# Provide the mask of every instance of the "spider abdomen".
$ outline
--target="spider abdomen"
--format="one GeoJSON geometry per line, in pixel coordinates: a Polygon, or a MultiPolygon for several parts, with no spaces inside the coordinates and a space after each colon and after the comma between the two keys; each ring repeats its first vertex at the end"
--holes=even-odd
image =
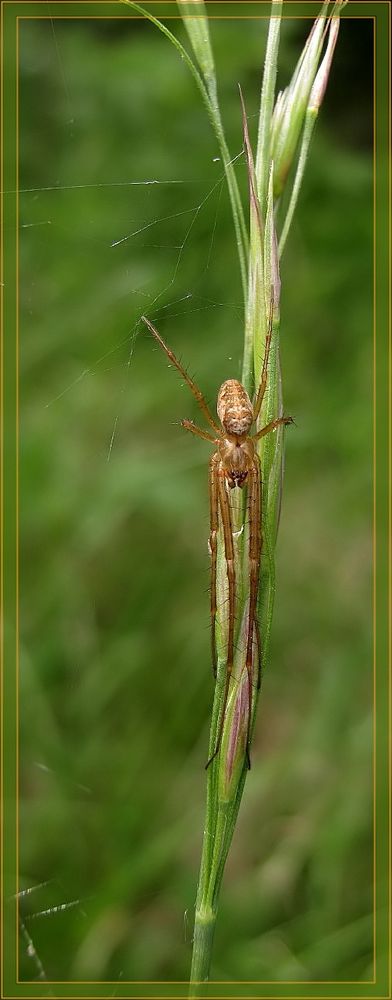
{"type": "Polygon", "coordinates": [[[217,410],[218,416],[226,433],[241,437],[247,436],[253,421],[253,412],[252,405],[247,392],[239,381],[234,379],[229,379],[223,383],[218,393],[217,410]]]}

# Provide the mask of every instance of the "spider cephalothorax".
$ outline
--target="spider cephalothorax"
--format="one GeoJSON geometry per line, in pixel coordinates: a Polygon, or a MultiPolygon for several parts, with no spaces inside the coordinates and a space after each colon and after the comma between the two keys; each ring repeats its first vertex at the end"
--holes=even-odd
{"type": "Polygon", "coordinates": [[[262,545],[261,518],[261,481],[260,464],[256,446],[258,440],[279,426],[292,423],[292,417],[279,416],[251,435],[249,430],[257,423],[266,388],[268,362],[272,331],[272,307],[265,345],[265,352],[259,387],[253,402],[240,382],[234,379],[223,382],[218,394],[217,411],[221,427],[215,421],[201,391],[148,319],[141,317],[152,334],[188,385],[213,432],[204,431],[187,418],[181,421],[183,428],[217,446],[210,460],[209,473],[210,508],[211,602],[212,648],[214,675],[217,668],[216,635],[216,615],[217,611],[216,590],[218,532],[221,526],[224,543],[228,591],[228,610],[226,688],[216,747],[206,766],[218,753],[223,730],[229,685],[233,667],[236,606],[235,556],[231,508],[227,487],[231,488],[247,486],[247,498],[249,562],[248,612],[246,635],[245,667],[247,672],[249,698],[247,758],[249,763],[249,741],[252,701],[252,671],[254,643],[260,656],[260,646],[257,617],[257,607],[262,545]]]}

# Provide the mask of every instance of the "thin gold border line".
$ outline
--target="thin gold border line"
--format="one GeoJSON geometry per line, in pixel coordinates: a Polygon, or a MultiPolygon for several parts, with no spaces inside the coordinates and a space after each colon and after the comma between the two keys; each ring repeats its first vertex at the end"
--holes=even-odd
{"type": "MultiPolygon", "coordinates": [[[[374,296],[373,321],[373,412],[374,416],[373,455],[374,480],[373,485],[373,545],[374,549],[373,600],[374,649],[373,690],[374,717],[373,728],[373,771],[374,789],[373,812],[373,835],[374,876],[373,895],[374,902],[373,923],[374,931],[373,954],[374,980],[340,980],[238,981],[234,982],[252,985],[375,985],[376,933],[376,782],[376,555],[376,339],[376,130],[376,18],[363,15],[353,15],[351,20],[373,20],[374,34],[374,83],[373,106],[374,131],[373,152],[374,169],[373,190],[374,219],[373,240],[373,274],[374,296]]],[[[19,424],[19,215],[19,179],[18,175],[19,151],[19,20],[49,20],[48,15],[16,15],[16,22],[16,250],[16,449],[16,502],[15,506],[16,518],[16,729],[17,736],[16,747],[16,858],[17,862],[16,879],[17,888],[16,901],[16,942],[17,974],[19,970],[18,915],[19,841],[19,745],[18,741],[19,725],[19,444],[18,432],[19,424]]],[[[94,985],[111,985],[114,981],[47,980],[47,985],[75,985],[79,984],[94,985]]],[[[257,20],[268,19],[268,15],[263,16],[209,15],[209,19],[224,20],[257,20]]],[[[171,985],[187,985],[188,981],[142,981],[130,980],[128,985],[171,985]]],[[[109,16],[70,15],[54,15],[54,19],[80,20],[113,19],[109,16]]],[[[107,3],[107,0],[81,0],[88,3],[107,3]]],[[[34,984],[29,980],[20,980],[16,977],[17,984],[34,984]]],[[[287,16],[293,19],[307,20],[308,16],[287,16]]],[[[169,15],[168,18],[179,20],[180,15],[169,15]]],[[[129,16],[120,16],[119,20],[129,20],[129,16]]],[[[21,0],[35,4],[38,0],[21,0]]],[[[51,0],[56,3],[64,3],[64,0],[51,0]]],[[[149,0],[160,4],[163,0],[149,0]]],[[[384,4],[387,0],[373,0],[384,4]]],[[[239,0],[227,0],[236,4],[239,0]]],[[[5,0],[4,5],[14,1],[5,0]]],[[[130,19],[145,19],[138,16],[130,19]]],[[[177,0],[164,0],[173,3],[177,0]]],[[[3,201],[3,182],[1,196],[3,201]]],[[[304,0],[312,4],[313,0],[304,0]]],[[[249,0],[255,3],[259,0],[249,0]]]]}
{"type": "MultiPolygon", "coordinates": [[[[251,993],[243,994],[234,994],[227,997],[221,993],[214,995],[208,993],[208,1000],[392,1000],[389,990],[387,994],[372,994],[356,996],[350,994],[342,996],[336,995],[299,996],[290,996],[290,993],[280,998],[276,993],[271,996],[258,997],[251,993]]],[[[171,997],[165,994],[159,995],[155,994],[149,995],[141,993],[129,999],[134,1000],[188,1000],[188,992],[171,997]]],[[[87,993],[78,997],[73,995],[68,996],[64,994],[59,1000],[111,1000],[104,995],[98,998],[87,993]]],[[[52,985],[51,981],[46,980],[40,982],[36,981],[22,981],[21,985],[31,986],[30,985],[46,987],[52,985]]],[[[236,985],[237,981],[215,981],[210,981],[210,985],[236,985]]],[[[16,994],[9,994],[1,1000],[24,1000],[20,993],[16,994]]],[[[167,981],[167,985],[186,985],[189,989],[189,981],[167,981]]],[[[26,1000],[42,1000],[42,996],[38,994],[31,994],[26,1000]]],[[[127,981],[117,980],[113,982],[117,986],[122,985],[127,985],[127,981]]],[[[101,985],[106,986],[106,982],[94,981],[92,985],[101,985]]],[[[368,980],[353,984],[356,985],[368,985],[368,980]]],[[[119,994],[118,1000],[129,1000],[123,995],[119,994]]],[[[283,981],[274,981],[274,985],[280,986],[283,981]]],[[[74,985],[73,980],[65,985],[74,985]]],[[[112,985],[113,981],[107,981],[108,986],[112,985]]],[[[259,984],[251,982],[250,986],[259,984]]],[[[244,985],[242,981],[238,981],[240,985],[244,985]]],[[[193,985],[198,985],[197,981],[193,985]]],[[[314,984],[308,981],[310,985],[314,984]]]]}
{"type": "MultiPolygon", "coordinates": [[[[388,584],[389,602],[389,640],[388,644],[389,674],[389,814],[389,847],[388,851],[389,873],[389,910],[388,939],[391,946],[392,939],[392,609],[392,449],[392,353],[391,330],[391,267],[392,263],[391,252],[391,236],[392,230],[391,207],[391,168],[392,164],[391,131],[391,97],[389,97],[388,134],[389,167],[388,174],[388,185],[387,206],[389,210],[388,245],[388,260],[387,273],[389,277],[388,332],[389,374],[388,429],[388,455],[389,459],[388,480],[389,497],[388,512],[389,536],[389,580],[388,584]]],[[[388,79],[389,85],[388,92],[391,96],[392,71],[391,66],[392,30],[391,5],[389,5],[388,32],[389,47],[388,56],[388,79]]],[[[389,975],[389,992],[392,993],[392,947],[390,946],[389,951],[388,971],[389,975]]]]}
{"type": "MultiPolygon", "coordinates": [[[[298,981],[235,981],[251,985],[266,985],[274,983],[278,985],[333,985],[337,984],[358,985],[374,985],[376,981],[376,837],[376,635],[375,623],[376,603],[375,587],[376,575],[376,525],[375,521],[376,501],[376,469],[375,465],[376,449],[376,303],[376,119],[376,19],[363,16],[358,19],[373,20],[374,32],[374,87],[373,102],[374,134],[373,150],[374,164],[374,232],[373,241],[374,269],[374,310],[373,343],[374,366],[373,373],[374,427],[373,450],[374,484],[374,535],[374,582],[373,586],[374,598],[374,655],[373,688],[374,717],[373,728],[373,771],[374,789],[373,812],[373,838],[374,872],[373,898],[374,902],[373,919],[374,936],[373,943],[373,961],[374,975],[373,980],[350,981],[312,980],[298,981]]],[[[18,984],[35,982],[17,979],[19,968],[18,901],[19,851],[19,745],[18,741],[19,725],[19,558],[19,444],[17,435],[16,440],[16,688],[16,731],[17,735],[16,748],[16,822],[17,826],[16,849],[17,868],[16,875],[17,885],[16,908],[16,943],[17,973],[16,980],[18,984]]],[[[19,259],[19,179],[18,174],[19,152],[19,20],[51,19],[46,15],[32,16],[16,15],[16,217],[16,426],[19,426],[19,299],[18,291],[19,259]]],[[[130,980],[129,985],[156,984],[181,984],[181,981],[138,981],[130,980]]],[[[73,985],[79,982],[72,980],[62,981],[48,980],[48,985],[73,985]]],[[[231,19],[252,20],[264,19],[240,16],[216,17],[217,20],[231,19]]],[[[70,15],[65,18],[77,20],[84,18],[70,15]]],[[[86,17],[85,20],[100,19],[113,19],[109,17],[102,18],[86,17]]],[[[99,985],[100,980],[88,981],[93,985],[99,985]]],[[[172,19],[178,20],[181,15],[173,15],[172,19]]],[[[307,16],[291,18],[306,20],[307,16]]],[[[105,980],[102,985],[112,984],[105,980]]],[[[357,20],[355,14],[351,20],[357,20]]],[[[61,19],[61,14],[54,18],[61,19]]],[[[27,0],[34,3],[38,0],[27,0]]],[[[55,0],[61,3],[65,0],[55,0]]]]}
{"type": "MultiPolygon", "coordinates": [[[[282,997],[275,993],[271,996],[256,997],[250,993],[241,993],[228,997],[222,993],[208,994],[208,1000],[391,1000],[391,993],[373,993],[362,996],[340,995],[333,996],[323,995],[301,997],[296,995],[292,996],[288,994],[282,997]]],[[[188,1000],[188,993],[184,992],[169,996],[163,994],[155,996],[137,993],[128,998],[119,994],[117,1000],[188,1000]]],[[[8,996],[3,994],[1,1000],[42,1000],[44,994],[42,990],[40,994],[30,994],[24,997],[20,992],[8,996]]],[[[64,994],[59,1000],[111,1000],[103,995],[98,998],[84,992],[82,995],[69,997],[64,994]]],[[[32,984],[27,980],[22,985],[33,985],[38,987],[40,985],[37,980],[32,984]]],[[[49,984],[46,978],[40,982],[43,989],[49,984]]],[[[224,980],[223,986],[237,985],[232,984],[231,980],[224,980]]],[[[97,980],[93,986],[106,986],[106,982],[102,983],[97,980]]],[[[123,985],[123,980],[116,979],[115,986],[123,985]]],[[[181,980],[180,985],[184,984],[189,987],[189,980],[181,980]]],[[[280,986],[280,981],[274,979],[274,986],[280,986]]],[[[362,981],[365,986],[368,982],[362,981]]],[[[169,987],[172,984],[168,980],[169,987]]],[[[212,984],[215,986],[215,979],[212,984]]]]}
{"type": "MultiPolygon", "coordinates": [[[[1,64],[0,75],[1,100],[0,119],[0,203],[1,217],[0,250],[1,311],[0,320],[1,327],[0,338],[0,431],[1,438],[0,471],[0,545],[1,549],[0,562],[0,607],[1,611],[0,632],[0,680],[1,696],[0,719],[1,738],[0,759],[1,812],[0,835],[0,867],[1,885],[4,886],[4,851],[3,828],[4,814],[3,807],[4,785],[3,757],[4,751],[4,716],[3,712],[4,698],[3,682],[4,674],[4,549],[3,541],[4,477],[3,465],[4,461],[4,419],[3,415],[4,401],[4,351],[3,347],[4,325],[4,268],[3,245],[4,205],[4,176],[3,143],[4,91],[3,25],[3,5],[1,5],[0,22],[0,60],[1,64]]],[[[0,894],[1,929],[0,936],[1,976],[1,990],[4,994],[4,963],[3,959],[4,953],[3,943],[4,939],[4,909],[3,890],[0,894]]]]}
{"type": "MultiPolygon", "coordinates": [[[[83,3],[83,5],[103,5],[117,7],[120,0],[73,0],[74,3],[83,3]]],[[[24,5],[29,3],[37,5],[45,0],[3,0],[3,6],[14,6],[17,4],[24,5]]],[[[317,8],[316,0],[285,0],[286,4],[302,3],[311,5],[317,8]]],[[[150,5],[176,4],[178,0],[148,0],[150,5]]],[[[390,8],[391,4],[391,0],[369,0],[373,6],[377,4],[382,4],[390,8]]],[[[205,0],[208,9],[209,4],[218,6],[223,0],[205,0]]],[[[253,4],[256,6],[260,6],[260,0],[244,0],[248,5],[253,4]]],[[[62,4],[65,6],[69,0],[51,0],[51,4],[62,4]]],[[[225,5],[238,4],[242,0],[224,0],[225,5]]],[[[359,15],[362,17],[369,19],[372,15],[359,15]]],[[[362,0],[353,0],[358,6],[362,0]]],[[[348,19],[354,19],[357,15],[350,15],[348,19]]],[[[196,18],[204,15],[189,15],[196,18]]],[[[294,15],[283,15],[283,17],[288,16],[292,17],[294,15]]],[[[334,0],[330,0],[331,6],[334,0]]],[[[208,14],[209,18],[213,16],[208,14]]],[[[310,14],[305,16],[314,16],[310,14]]],[[[22,17],[25,15],[16,15],[22,17]]],[[[176,15],[178,18],[182,15],[176,15]]]]}
{"type": "MultiPolygon", "coordinates": [[[[313,995],[300,996],[287,994],[282,997],[275,993],[271,996],[258,996],[250,993],[244,994],[233,994],[228,997],[221,993],[215,994],[208,993],[208,1000],[391,1000],[389,989],[387,994],[366,994],[357,996],[349,994],[341,995],[313,995]]],[[[151,995],[140,993],[128,999],[120,994],[116,1000],[188,1000],[188,991],[172,997],[164,994],[159,995],[155,994],[151,995]]],[[[80,996],[63,994],[58,1000],[111,1000],[104,995],[100,997],[93,996],[89,993],[85,993],[80,996]]],[[[0,1000],[42,1000],[43,993],[32,994],[27,998],[23,998],[21,994],[9,994],[0,1000]]],[[[48,986],[57,984],[47,980],[36,981],[22,981],[20,985],[42,987],[42,991],[48,986]]],[[[93,981],[91,985],[105,986],[114,984],[115,986],[128,985],[129,981],[93,981]]],[[[244,985],[243,981],[214,981],[209,981],[209,985],[221,985],[225,986],[236,985],[244,985]]],[[[185,985],[189,988],[189,980],[185,981],[167,981],[167,985],[185,985]]],[[[354,985],[369,985],[368,981],[354,982],[354,985]]],[[[272,985],[280,986],[283,981],[269,981],[272,985]]],[[[350,985],[350,981],[342,981],[341,985],[350,985]]],[[[74,981],[67,981],[65,985],[74,985],[74,981]]],[[[317,985],[319,984],[308,981],[309,985],[317,985]]],[[[84,980],[75,984],[77,985],[84,984],[84,980]]],[[[252,981],[248,985],[259,985],[252,981]]],[[[200,985],[197,980],[193,985],[200,985]]],[[[290,981],[295,985],[296,981],[290,981]]],[[[134,981],[130,981],[131,986],[134,981]]],[[[156,985],[160,985],[159,980],[156,985]]]]}
{"type": "MultiPolygon", "coordinates": [[[[286,995],[280,998],[276,993],[271,996],[256,997],[250,993],[244,994],[235,994],[225,997],[222,993],[214,995],[209,993],[208,1000],[392,1000],[389,990],[387,994],[372,994],[356,996],[342,995],[305,996],[305,997],[286,995]]],[[[178,994],[174,997],[164,995],[160,996],[141,993],[130,1000],[187,1000],[189,994],[184,992],[184,994],[178,994]]],[[[97,998],[86,993],[81,996],[69,996],[63,995],[59,1000],[109,1000],[104,996],[97,998]]],[[[23,1000],[20,993],[16,994],[10,994],[1,1000],[23,1000]]],[[[42,1000],[42,995],[36,994],[31,996],[25,1000],[42,1000]]],[[[20,985],[40,985],[37,981],[25,981],[20,985]]],[[[221,985],[236,985],[235,981],[223,981],[221,985]]],[[[95,981],[92,985],[106,985],[106,982],[95,981]]],[[[42,982],[43,987],[53,984],[46,980],[42,982]]],[[[179,985],[186,984],[189,988],[189,981],[178,981],[179,985]]],[[[120,995],[117,1000],[128,1000],[130,999],[120,995]]],[[[274,981],[275,985],[280,986],[282,981],[274,981]]],[[[357,985],[367,985],[367,980],[361,983],[357,985]]],[[[115,980],[115,985],[119,987],[119,980],[115,980]]],[[[212,981],[213,986],[219,981],[212,981]]],[[[120,984],[128,985],[121,980],[120,984]]],[[[73,986],[73,980],[68,984],[73,986]]],[[[107,985],[112,985],[110,980],[107,985]]],[[[171,985],[170,980],[167,985],[171,985]]]]}
{"type": "Polygon", "coordinates": [[[16,948],[15,952],[16,962],[16,981],[19,970],[19,940],[18,927],[19,909],[18,905],[19,893],[19,28],[18,17],[16,17],[16,91],[15,95],[16,107],[16,153],[15,176],[16,202],[16,339],[15,347],[16,357],[16,384],[15,388],[16,398],[16,430],[15,453],[16,462],[15,479],[15,507],[16,529],[16,607],[16,708],[16,759],[15,763],[16,773],[16,948]]]}
{"type": "Polygon", "coordinates": [[[376,983],[377,973],[376,944],[377,938],[377,919],[376,915],[377,899],[376,881],[377,873],[377,797],[376,793],[377,785],[376,769],[377,751],[377,729],[376,725],[377,711],[377,691],[376,687],[377,669],[377,632],[376,628],[377,614],[377,538],[376,523],[377,501],[377,475],[376,466],[377,422],[376,407],[377,385],[376,375],[377,369],[376,335],[377,323],[377,276],[376,253],[377,225],[376,215],[377,205],[377,169],[376,164],[377,142],[377,126],[376,109],[377,87],[377,27],[374,18],[373,47],[373,218],[373,589],[373,727],[373,871],[373,979],[376,983]]]}
{"type": "MultiPolygon", "coordinates": [[[[390,544],[389,549],[389,620],[389,849],[388,853],[389,863],[389,941],[392,942],[392,610],[392,472],[392,354],[391,331],[391,236],[392,230],[391,207],[391,161],[392,157],[391,146],[391,103],[389,103],[388,132],[389,165],[388,178],[388,198],[389,220],[388,245],[389,261],[388,259],[389,289],[388,328],[389,354],[389,418],[388,422],[389,438],[389,468],[388,472],[389,502],[388,515],[390,544]]],[[[389,42],[388,91],[391,96],[392,71],[391,66],[391,6],[389,6],[389,15],[388,32],[389,42]]],[[[392,993],[392,948],[390,948],[388,968],[389,974],[389,992],[392,993]]]]}
{"type": "MultiPolygon", "coordinates": [[[[91,15],[53,14],[50,20],[110,20],[121,21],[146,20],[142,15],[121,15],[114,17],[111,15],[91,15]]],[[[208,20],[225,20],[258,21],[269,20],[269,15],[208,15],[208,20]]],[[[19,20],[49,20],[48,15],[17,15],[19,20]]],[[[283,15],[291,20],[314,20],[313,14],[307,15],[283,15]]],[[[352,15],[349,20],[373,20],[371,15],[352,15]]],[[[178,20],[181,15],[163,15],[161,21],[174,20],[178,20]]],[[[198,15],[186,15],[192,19],[197,19],[198,15]]],[[[73,0],[74,3],[79,2],[83,3],[87,0],[73,0]]],[[[41,2],[41,0],[30,0],[35,3],[41,2]]],[[[63,4],[67,0],[58,0],[63,4]]],[[[167,2],[167,0],[159,0],[159,2],[167,2]]],[[[242,2],[242,0],[236,0],[237,3],[242,2]]],[[[389,2],[389,0],[382,0],[382,2],[389,2]]],[[[297,3],[300,0],[293,0],[297,3]]],[[[226,2],[226,0],[221,0],[221,2],[226,2]]]]}
{"type": "MultiPolygon", "coordinates": [[[[256,997],[250,993],[240,993],[226,998],[223,993],[208,994],[208,1000],[391,1000],[391,993],[373,993],[363,996],[357,997],[345,994],[344,996],[335,995],[331,996],[308,996],[304,997],[296,996],[288,996],[280,997],[275,993],[271,996],[256,997]]],[[[133,994],[130,1000],[188,1000],[188,994],[177,994],[173,996],[148,996],[144,993],[133,994]]],[[[60,1000],[109,1000],[104,996],[96,998],[85,993],[79,996],[68,997],[64,995],[60,1000]]],[[[38,994],[24,997],[19,993],[9,997],[2,997],[2,1000],[42,1000],[42,996],[38,994]]],[[[225,980],[221,985],[226,986],[232,985],[230,980],[225,980]]],[[[95,981],[94,986],[106,986],[106,984],[95,981]]],[[[189,980],[181,980],[180,985],[184,982],[189,988],[189,980]]],[[[278,987],[281,982],[275,979],[273,984],[278,987]]],[[[118,1000],[127,1000],[124,996],[119,995],[118,1000]]],[[[118,978],[114,985],[119,986],[118,978]]],[[[48,981],[44,980],[43,985],[47,985],[48,981]]],[[[33,984],[38,987],[38,981],[33,984]]],[[[30,986],[30,981],[25,984],[30,986]]],[[[363,981],[366,987],[367,982],[363,981]]]]}
{"type": "MultiPolygon", "coordinates": [[[[344,985],[369,986],[377,985],[375,980],[302,980],[249,980],[209,980],[210,985],[218,986],[235,985],[274,985],[278,986],[315,985],[344,985]]],[[[153,980],[149,981],[125,980],[50,980],[45,979],[45,985],[49,986],[68,985],[104,986],[151,985],[164,986],[168,985],[189,986],[189,980],[153,980]]],[[[30,979],[16,980],[17,985],[38,986],[37,979],[30,979]]],[[[273,1000],[310,1000],[308,996],[304,998],[288,995],[282,998],[276,997],[273,1000]]],[[[334,994],[331,998],[327,995],[316,1000],[337,1000],[334,994]]],[[[347,995],[343,1000],[356,1000],[358,999],[347,995]]],[[[155,997],[154,1000],[169,1000],[168,996],[160,998],[155,997]]],[[[194,985],[201,985],[201,981],[192,981],[194,985]]],[[[147,1000],[141,992],[139,1000],[147,1000]]],[[[247,1000],[256,1000],[250,993],[247,1000]]],[[[83,1000],[92,1000],[86,994],[83,1000]]],[[[372,996],[372,1000],[379,1000],[381,998],[372,996]]],[[[71,1000],[64,996],[60,1000],[71,1000]]],[[[219,1000],[227,1000],[221,996],[219,1000]]],[[[228,1000],[235,1000],[231,996],[228,1000]]],[[[138,998],[131,998],[131,1000],[138,1000],[138,998]]],[[[209,995],[208,1000],[213,1000],[209,995]]],[[[391,1000],[390,995],[386,1000],[391,1000]]],[[[264,996],[261,1000],[267,1000],[264,996]]],[[[359,1000],[365,1000],[361,996],[359,1000]]],[[[122,1000],[121,994],[119,1000],[122,1000]]]]}
{"type": "MultiPolygon", "coordinates": [[[[255,997],[249,993],[244,995],[232,995],[226,998],[223,994],[209,995],[209,1000],[391,1000],[390,992],[386,995],[376,995],[356,997],[348,996],[321,996],[291,997],[287,995],[282,998],[275,995],[268,997],[255,997]]],[[[174,996],[164,995],[160,996],[156,994],[152,995],[142,994],[132,996],[129,1000],[188,1000],[188,992],[174,996]]],[[[1,1000],[42,1000],[43,994],[30,994],[29,997],[23,998],[21,993],[3,995],[1,1000]]],[[[80,996],[73,995],[69,997],[64,994],[59,1000],[108,1000],[107,996],[96,997],[86,993],[80,996]]],[[[21,985],[31,985],[38,986],[42,984],[43,989],[46,985],[52,986],[51,982],[34,980],[36,981],[23,981],[21,985]]],[[[189,988],[189,981],[178,981],[179,985],[186,984],[189,988]]],[[[232,985],[230,981],[224,981],[223,985],[232,985]]],[[[120,994],[118,1000],[126,1000],[120,994]]],[[[119,980],[115,980],[115,985],[119,986],[119,980]]],[[[96,983],[96,985],[106,985],[106,983],[96,983]]],[[[276,986],[281,984],[277,981],[276,986]]],[[[112,980],[107,983],[111,985],[112,980]]]]}
{"type": "MultiPolygon", "coordinates": [[[[214,986],[221,985],[268,985],[284,986],[299,985],[352,985],[365,986],[376,985],[375,979],[369,980],[291,980],[238,980],[232,981],[215,979],[208,982],[214,986]]],[[[45,984],[51,986],[65,985],[107,986],[146,985],[155,985],[159,986],[172,985],[184,985],[189,986],[189,980],[150,980],[144,981],[119,979],[113,980],[46,980],[45,984]]],[[[37,986],[37,978],[31,979],[16,980],[17,985],[37,986]]],[[[274,997],[274,1000],[311,1000],[307,997],[303,998],[287,996],[283,998],[274,997]]],[[[317,1000],[337,1000],[334,995],[330,997],[317,998],[317,1000]]],[[[345,1000],[357,1000],[351,996],[343,998],[345,1000]]],[[[192,981],[194,985],[200,985],[202,981],[192,981]]],[[[249,994],[248,1000],[256,1000],[249,994]]],[[[380,997],[373,997],[372,1000],[380,1000],[380,997]]],[[[92,1000],[86,996],[83,1000],[92,1000]]],[[[70,1000],[62,996],[61,1000],[70,1000]]],[[[143,993],[140,1000],[145,1000],[143,993]]],[[[227,1000],[222,996],[219,1000],[227,1000]]],[[[161,1000],[170,1000],[165,997],[161,1000]]],[[[208,1000],[213,1000],[209,996],[208,1000]]],[[[360,1000],[365,1000],[361,996],[360,1000]]]]}
{"type": "MultiPolygon", "coordinates": [[[[349,985],[372,984],[376,982],[375,952],[376,938],[376,748],[375,742],[376,730],[376,636],[375,621],[376,601],[375,592],[376,570],[376,527],[375,523],[376,467],[375,461],[376,453],[376,348],[375,334],[376,324],[376,215],[374,210],[374,314],[373,339],[374,367],[373,371],[374,405],[374,436],[373,440],[374,494],[374,663],[373,683],[374,687],[373,759],[374,803],[373,813],[374,845],[374,878],[373,895],[374,901],[373,922],[374,930],[373,953],[374,977],[372,981],[314,981],[315,985],[332,985],[345,982],[349,985]]],[[[19,425],[19,281],[19,179],[18,174],[19,152],[19,19],[50,19],[46,16],[28,18],[16,16],[16,22],[16,248],[16,424],[17,430],[19,425]]],[[[16,434],[16,663],[16,721],[17,725],[16,760],[16,815],[17,833],[19,829],[19,746],[18,742],[19,724],[19,692],[18,688],[19,674],[19,512],[19,442],[16,434]]],[[[376,101],[376,41],[375,18],[373,18],[374,34],[374,93],[373,97],[374,119],[374,138],[373,147],[374,169],[374,207],[376,202],[376,121],[375,117],[376,101]]],[[[19,967],[18,913],[19,839],[17,834],[16,845],[17,871],[16,942],[17,974],[19,967]]],[[[311,981],[278,981],[282,985],[305,985],[311,981]]],[[[263,985],[277,981],[240,981],[252,985],[263,985]]],[[[49,984],[74,985],[77,981],[53,981],[49,984]]],[[[130,984],[156,983],[160,981],[129,981],[130,984]]],[[[230,19],[252,19],[239,16],[230,19]]],[[[96,985],[99,981],[91,981],[91,985],[96,985]]],[[[68,19],[78,20],[70,15],[68,19]]],[[[16,977],[17,983],[22,982],[16,977]]],[[[179,15],[173,17],[178,20],[179,15]]],[[[215,19],[228,19],[223,17],[215,19]]]]}

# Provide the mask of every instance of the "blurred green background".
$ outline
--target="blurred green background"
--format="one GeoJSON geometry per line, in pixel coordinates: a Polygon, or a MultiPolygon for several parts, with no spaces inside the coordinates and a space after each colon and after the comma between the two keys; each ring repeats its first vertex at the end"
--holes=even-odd
{"type": "MultiPolygon", "coordinates": [[[[186,980],[189,972],[193,913],[203,825],[208,728],[213,689],[209,647],[207,445],[180,432],[180,417],[196,417],[194,402],[145,330],[134,338],[136,320],[146,311],[214,403],[220,382],[239,375],[242,346],[241,291],[229,205],[214,137],[192,80],[174,49],[152,26],[138,20],[20,21],[21,491],[21,889],[36,888],[20,900],[22,920],[49,979],[186,980]]],[[[265,678],[250,772],[222,892],[212,975],[217,980],[350,980],[372,978],[372,727],[371,604],[372,156],[371,21],[345,20],[304,187],[282,268],[282,356],[285,408],[297,421],[286,437],[285,485],[278,550],[278,584],[270,665],[265,678]]],[[[243,146],[237,81],[243,88],[254,142],[266,21],[215,21],[211,24],[225,124],[233,156],[243,146]]],[[[278,84],[285,86],[302,46],[308,21],[284,21],[278,84]]],[[[39,969],[21,937],[21,978],[36,978],[39,969]]],[[[241,158],[236,169],[246,205],[246,171],[241,158]]],[[[184,38],[179,21],[170,25],[184,38]]]]}

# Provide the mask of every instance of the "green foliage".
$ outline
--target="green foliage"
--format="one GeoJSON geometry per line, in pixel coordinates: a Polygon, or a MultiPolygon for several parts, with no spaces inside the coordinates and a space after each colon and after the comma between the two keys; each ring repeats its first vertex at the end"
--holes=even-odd
{"type": "MultiPolygon", "coordinates": [[[[228,199],[223,181],[200,209],[180,255],[193,214],[223,174],[215,141],[186,68],[152,25],[130,22],[55,22],[62,72],[49,21],[21,23],[21,187],[40,189],[21,196],[21,560],[21,745],[22,779],[20,862],[22,887],[50,882],[21,901],[21,912],[49,979],[187,979],[195,879],[200,849],[205,757],[213,684],[209,671],[206,446],[187,437],[172,421],[196,416],[192,401],[146,334],[132,340],[136,319],[146,309],[213,401],[222,379],[239,376],[243,334],[241,289],[228,199]],[[29,921],[29,914],[81,899],[78,906],[29,921]],[[150,179],[180,180],[180,184],[128,186],[129,181],[150,179]],[[109,462],[107,458],[114,423],[117,427],[109,462]],[[110,246],[138,229],[138,236],[110,246]]],[[[282,264],[281,339],[286,408],[296,419],[286,461],[284,507],[277,553],[279,583],[271,651],[247,789],[235,841],[216,938],[214,975],[218,979],[352,979],[369,977],[372,926],[370,565],[371,561],[371,164],[367,150],[350,146],[350,108],[344,138],[334,144],[333,117],[319,123],[298,214],[282,264]]],[[[241,114],[235,78],[241,82],[250,122],[258,102],[260,57],[265,43],[263,24],[222,21],[212,28],[230,150],[240,152],[241,114]]],[[[286,22],[282,42],[283,63],[291,66],[297,28],[286,22]]],[[[33,978],[37,972],[22,943],[22,977],[33,978]]],[[[247,186],[244,164],[237,174],[245,202],[247,186]]]]}

